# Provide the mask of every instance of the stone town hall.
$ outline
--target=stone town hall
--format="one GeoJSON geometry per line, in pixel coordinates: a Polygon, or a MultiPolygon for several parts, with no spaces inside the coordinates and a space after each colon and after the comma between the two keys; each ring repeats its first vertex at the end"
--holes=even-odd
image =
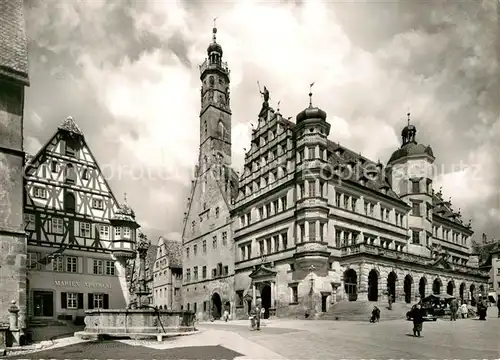
{"type": "Polygon", "coordinates": [[[386,166],[372,161],[328,139],[330,128],[326,112],[311,104],[297,115],[294,124],[269,106],[269,91],[264,88],[258,126],[252,133],[251,147],[245,156],[244,170],[239,178],[231,167],[231,142],[230,69],[223,59],[223,49],[216,41],[217,29],[213,28],[213,41],[207,48],[208,57],[200,67],[201,95],[199,159],[185,215],[183,234],[183,308],[193,310],[201,317],[218,316],[228,307],[234,319],[245,316],[259,298],[268,316],[302,316],[306,313],[318,314],[328,312],[336,303],[348,301],[386,301],[390,295],[398,302],[413,302],[432,293],[447,293],[471,301],[481,292],[485,291],[488,275],[478,270],[477,259],[471,249],[473,231],[442,193],[433,189],[433,165],[435,158],[431,147],[417,142],[417,128],[408,121],[401,134],[402,146],[394,151],[386,166]]]}

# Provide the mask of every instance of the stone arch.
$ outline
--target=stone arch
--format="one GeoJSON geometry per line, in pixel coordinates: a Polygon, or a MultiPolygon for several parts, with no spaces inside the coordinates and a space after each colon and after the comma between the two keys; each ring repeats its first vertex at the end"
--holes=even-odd
{"type": "Polygon", "coordinates": [[[465,299],[465,292],[466,286],[465,282],[463,282],[460,284],[459,291],[459,296],[461,301],[464,301],[465,299]]]}
{"type": "Polygon", "coordinates": [[[212,317],[215,319],[220,319],[220,318],[222,314],[222,300],[218,292],[214,292],[211,297],[211,309],[212,317]]]}
{"type": "Polygon", "coordinates": [[[438,276],[433,282],[432,289],[432,293],[436,295],[438,295],[441,293],[442,283],[441,279],[438,276]]]}
{"type": "Polygon", "coordinates": [[[395,298],[396,300],[396,292],[398,279],[397,274],[393,271],[392,271],[388,274],[387,281],[387,288],[388,296],[392,297],[394,301],[395,298]]]}
{"type": "Polygon", "coordinates": [[[427,280],[425,276],[422,276],[419,281],[419,295],[421,299],[425,298],[426,296],[426,292],[427,280]]]}
{"type": "Polygon", "coordinates": [[[407,274],[404,279],[404,284],[405,302],[407,303],[411,303],[412,295],[413,278],[412,277],[410,274],[407,274]]]}
{"type": "Polygon", "coordinates": [[[371,270],[368,275],[368,300],[371,301],[378,301],[378,297],[379,277],[379,272],[375,269],[371,269],[371,270]]]}
{"type": "Polygon", "coordinates": [[[453,296],[453,295],[455,291],[455,284],[453,280],[450,280],[447,285],[447,294],[453,296]]]}
{"type": "Polygon", "coordinates": [[[346,270],[343,275],[344,289],[345,293],[348,297],[349,301],[356,301],[357,299],[357,288],[358,276],[355,270],[353,269],[346,269],[346,270]]]}
{"type": "Polygon", "coordinates": [[[475,284],[471,284],[469,288],[470,293],[471,305],[474,306],[476,305],[476,301],[475,296],[476,298],[475,289],[475,284]]]}

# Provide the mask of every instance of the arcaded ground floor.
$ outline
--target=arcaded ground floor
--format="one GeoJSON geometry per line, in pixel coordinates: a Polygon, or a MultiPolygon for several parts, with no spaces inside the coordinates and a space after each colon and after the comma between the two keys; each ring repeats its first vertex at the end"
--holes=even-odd
{"type": "Polygon", "coordinates": [[[253,305],[258,301],[265,310],[265,318],[275,315],[284,317],[296,315],[326,313],[335,304],[340,301],[369,301],[378,302],[392,300],[396,302],[413,303],[431,294],[449,294],[474,306],[480,294],[486,295],[488,278],[476,272],[464,273],[453,271],[449,264],[441,262],[432,267],[423,267],[411,264],[385,262],[377,259],[357,258],[346,262],[329,263],[328,268],[312,265],[308,268],[295,268],[286,263],[273,266],[263,266],[247,273],[240,272],[235,275],[235,302],[236,318],[246,317],[253,305]]]}
{"type": "Polygon", "coordinates": [[[431,294],[450,294],[474,306],[479,294],[486,294],[488,277],[472,270],[468,273],[455,271],[445,262],[438,262],[433,266],[424,267],[417,264],[390,262],[383,259],[374,259],[360,257],[338,262],[332,262],[323,265],[318,262],[306,267],[295,266],[289,262],[269,263],[245,270],[240,270],[232,277],[183,286],[183,309],[196,311],[199,320],[220,318],[226,308],[230,312],[231,319],[240,319],[247,318],[253,306],[258,302],[265,309],[264,318],[275,317],[302,317],[306,314],[315,315],[328,312],[331,307],[340,301],[362,301],[387,302],[390,296],[395,302],[413,303],[431,294]]]}

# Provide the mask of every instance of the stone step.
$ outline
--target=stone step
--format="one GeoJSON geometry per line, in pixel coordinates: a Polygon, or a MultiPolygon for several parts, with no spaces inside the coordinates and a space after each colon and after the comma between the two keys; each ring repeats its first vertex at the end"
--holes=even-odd
{"type": "Polygon", "coordinates": [[[407,313],[413,305],[404,303],[394,303],[391,310],[388,309],[388,304],[379,302],[359,301],[341,301],[329,308],[328,312],[321,314],[319,318],[326,320],[340,320],[363,321],[369,320],[374,306],[377,306],[380,310],[382,320],[389,320],[404,319],[407,313]]]}

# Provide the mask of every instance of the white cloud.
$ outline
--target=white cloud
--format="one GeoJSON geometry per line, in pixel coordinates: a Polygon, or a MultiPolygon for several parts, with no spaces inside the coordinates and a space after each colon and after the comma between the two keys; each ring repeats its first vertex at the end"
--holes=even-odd
{"type": "MultiPolygon", "coordinates": [[[[189,12],[180,1],[141,1],[146,10],[132,10],[139,39],[142,32],[158,35],[166,45],[171,35],[182,33],[192,67],[188,67],[174,56],[169,57],[165,49],[142,54],[137,61],[124,60],[118,63],[104,61],[107,54],[126,47],[122,43],[110,44],[106,50],[96,43],[103,39],[112,40],[101,23],[95,30],[87,29],[86,39],[96,37],[94,47],[90,46],[78,62],[84,75],[77,85],[90,88],[113,118],[102,130],[102,138],[111,154],[98,162],[149,170],[171,180],[188,184],[198,157],[199,135],[200,83],[198,65],[203,62],[211,38],[212,18],[219,13],[217,38],[224,50],[224,58],[231,70],[232,139],[233,163],[236,170],[241,170],[244,158],[244,148],[250,149],[251,130],[250,122],[255,123],[261,100],[256,83],[267,86],[271,93],[271,107],[281,100],[280,112],[286,117],[293,117],[308,105],[309,83],[314,82],[313,103],[326,111],[331,125],[330,139],[374,160],[385,160],[399,145],[399,130],[405,123],[405,114],[410,105],[414,123],[421,129],[424,125],[440,136],[440,140],[448,147],[456,146],[456,135],[450,128],[449,114],[455,114],[470,96],[442,100],[437,95],[450,74],[444,71],[425,76],[408,71],[408,64],[417,56],[423,60],[429,51],[431,57],[449,45],[448,38],[419,31],[406,32],[389,39],[372,53],[356,45],[336,20],[335,8],[323,1],[307,1],[299,8],[291,3],[247,1],[227,2],[211,2],[202,16],[189,12]],[[131,125],[138,129],[138,138],[129,134],[131,125]]],[[[436,185],[442,184],[446,196],[452,196],[456,205],[467,207],[495,193],[493,176],[486,173],[475,179],[473,168],[449,170],[436,179],[436,185]]],[[[155,183],[146,198],[134,208],[151,230],[164,226],[157,209],[162,205],[179,213],[176,225],[170,218],[168,230],[180,230],[185,200],[181,191],[171,191],[155,183]],[[157,204],[153,210],[151,200],[157,204]]],[[[69,5],[62,15],[70,25],[59,19],[53,25],[46,15],[38,27],[56,26],[62,45],[51,45],[52,50],[70,43],[72,51],[80,45],[71,43],[67,38],[71,32],[62,30],[79,26],[81,13],[87,11],[84,5],[77,12],[69,5]]],[[[498,165],[490,154],[495,138],[491,138],[467,160],[485,170],[498,165]]],[[[492,132],[470,125],[470,137],[478,143],[492,132]]],[[[96,1],[89,5],[87,17],[105,5],[96,1]]],[[[26,147],[40,147],[32,139],[26,138],[26,147]]],[[[103,10],[96,18],[96,22],[108,21],[103,10]]],[[[39,122],[34,111],[31,115],[34,124],[39,122]]],[[[485,115],[480,113],[480,122],[486,125],[485,115]]],[[[120,180],[132,183],[124,174],[120,180]]],[[[39,56],[38,62],[48,61],[39,56]]]]}
{"type": "Polygon", "coordinates": [[[40,141],[38,139],[31,136],[25,136],[24,141],[24,150],[29,154],[34,155],[41,149],[42,145],[40,141]]]}

